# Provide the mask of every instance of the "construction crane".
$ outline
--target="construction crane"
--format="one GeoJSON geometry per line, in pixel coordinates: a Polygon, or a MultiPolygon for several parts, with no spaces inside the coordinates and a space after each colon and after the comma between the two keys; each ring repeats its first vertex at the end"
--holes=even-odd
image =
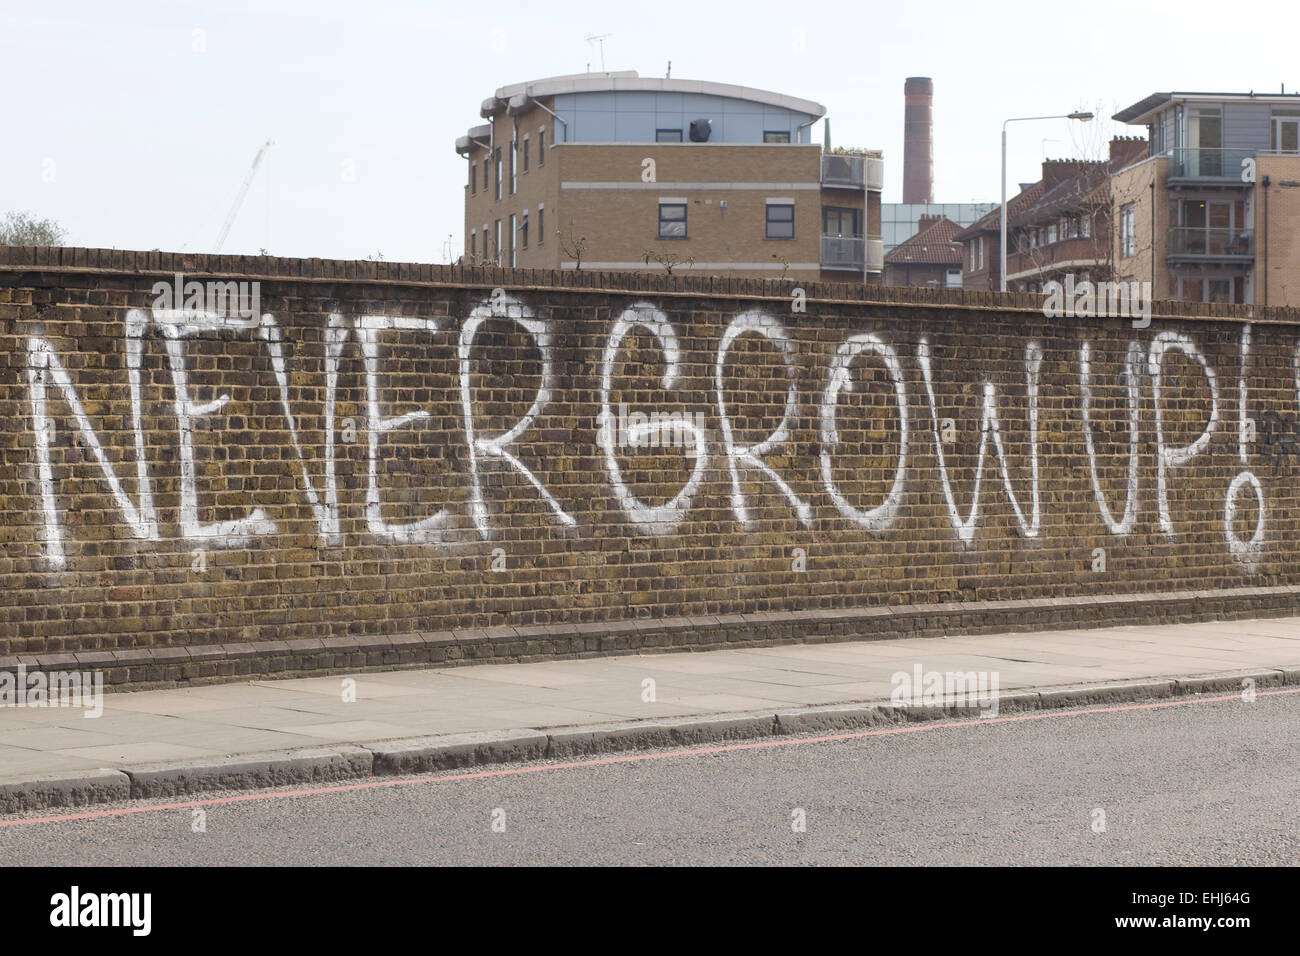
{"type": "Polygon", "coordinates": [[[220,253],[225,241],[242,206],[259,165],[267,149],[274,145],[273,141],[268,140],[261,146],[256,155],[224,222],[216,241],[214,252],[220,253]]]}

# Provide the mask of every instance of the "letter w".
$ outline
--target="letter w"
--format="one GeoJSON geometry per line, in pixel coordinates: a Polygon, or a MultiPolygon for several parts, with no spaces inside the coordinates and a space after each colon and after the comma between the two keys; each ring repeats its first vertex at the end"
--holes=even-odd
{"type": "Polygon", "coordinates": [[[979,510],[980,490],[986,447],[991,433],[1005,489],[1023,535],[1036,538],[1040,526],[1039,468],[1037,439],[1038,427],[1038,380],[1043,354],[1037,342],[1029,342],[1025,352],[1026,379],[1029,408],[1031,459],[1031,518],[1027,521],[1012,487],[999,425],[995,387],[987,380],[984,387],[980,437],[971,504],[966,521],[961,520],[955,500],[946,464],[937,414],[928,342],[923,339],[918,346],[918,362],[921,368],[931,411],[936,452],[942,486],[953,525],[962,541],[968,544],[973,540],[979,510]]]}

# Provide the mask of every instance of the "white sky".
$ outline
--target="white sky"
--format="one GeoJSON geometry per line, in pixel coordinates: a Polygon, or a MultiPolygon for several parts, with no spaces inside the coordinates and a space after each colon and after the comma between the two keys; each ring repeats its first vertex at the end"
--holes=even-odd
{"type": "Polygon", "coordinates": [[[60,221],[74,245],[209,252],[260,143],[273,140],[223,252],[358,259],[381,252],[386,260],[445,261],[448,238],[459,253],[465,166],[453,142],[479,120],[478,105],[500,85],[600,67],[600,52],[583,37],[605,33],[605,66],[660,77],[671,59],[673,77],[730,82],[813,99],[828,107],[834,144],[884,149],[887,202],[901,199],[904,77],[934,77],[936,201],[994,201],[998,198],[999,134],[1003,118],[1099,108],[1107,119],[1084,130],[1060,121],[1012,125],[1008,185],[1037,179],[1041,158],[1095,153],[1114,131],[1108,115],[1158,90],[1300,91],[1295,5],[1095,0],[1082,6],[1021,2],[727,2],[665,0],[415,3],[320,0],[305,2],[0,1],[0,77],[3,81],[0,163],[0,212],[15,208],[60,221]]]}

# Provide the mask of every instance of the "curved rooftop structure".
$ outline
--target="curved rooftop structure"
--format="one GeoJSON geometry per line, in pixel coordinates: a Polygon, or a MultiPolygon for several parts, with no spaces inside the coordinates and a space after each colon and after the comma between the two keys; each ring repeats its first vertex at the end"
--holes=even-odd
{"type": "MultiPolygon", "coordinates": [[[[516,117],[539,106],[557,117],[556,142],[655,142],[658,129],[685,129],[694,118],[712,121],[711,143],[809,142],[808,127],[826,114],[826,108],[817,102],[770,91],[719,82],[663,77],[641,77],[635,70],[554,76],[500,87],[481,103],[480,115],[489,121],[501,116],[516,117]]],[[[478,136],[474,130],[458,141],[458,150],[465,151],[478,136]]]]}
{"type": "Polygon", "coordinates": [[[483,116],[487,119],[490,104],[501,103],[501,110],[514,97],[522,95],[532,98],[550,97],[565,94],[616,92],[646,92],[692,94],[723,97],[805,114],[816,120],[826,115],[826,107],[816,102],[784,94],[726,83],[665,77],[640,77],[636,71],[571,74],[540,79],[501,87],[483,103],[483,116]]]}

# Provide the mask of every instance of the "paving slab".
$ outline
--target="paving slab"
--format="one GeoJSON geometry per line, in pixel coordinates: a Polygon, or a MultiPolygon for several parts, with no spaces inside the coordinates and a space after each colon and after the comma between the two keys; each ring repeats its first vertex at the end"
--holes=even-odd
{"type": "Polygon", "coordinates": [[[318,724],[308,724],[284,728],[284,732],[321,740],[336,741],[365,741],[390,739],[412,735],[412,727],[394,722],[390,723],[375,721],[357,720],[318,724]]]}
{"type": "Polygon", "coordinates": [[[189,759],[209,756],[224,748],[192,747],[154,741],[125,741],[116,744],[64,749],[56,752],[75,757],[98,761],[102,765],[106,763],[116,766],[166,760],[189,759]]]}

